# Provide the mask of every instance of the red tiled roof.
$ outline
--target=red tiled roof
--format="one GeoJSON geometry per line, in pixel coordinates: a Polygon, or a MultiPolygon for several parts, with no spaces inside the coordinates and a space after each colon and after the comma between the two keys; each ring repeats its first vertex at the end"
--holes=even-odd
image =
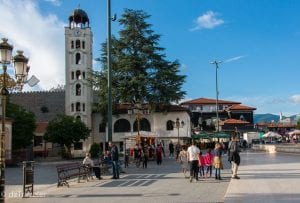
{"type": "Polygon", "coordinates": [[[228,124],[249,124],[249,122],[241,120],[235,119],[226,119],[226,120],[221,122],[221,125],[228,124]]]}
{"type": "Polygon", "coordinates": [[[35,130],[35,134],[36,133],[42,134],[46,132],[46,129],[48,125],[48,122],[37,122],[36,124],[37,126],[35,130]]]}
{"type": "Polygon", "coordinates": [[[235,104],[231,106],[227,109],[230,110],[252,110],[250,111],[255,110],[256,110],[256,108],[242,105],[238,104],[235,104]]]}
{"type": "MultiPolygon", "coordinates": [[[[194,104],[216,104],[216,99],[203,98],[199,98],[197,99],[196,99],[188,101],[181,103],[181,105],[194,104]]],[[[223,100],[218,100],[218,103],[221,104],[242,104],[239,102],[229,101],[223,100]]]]}

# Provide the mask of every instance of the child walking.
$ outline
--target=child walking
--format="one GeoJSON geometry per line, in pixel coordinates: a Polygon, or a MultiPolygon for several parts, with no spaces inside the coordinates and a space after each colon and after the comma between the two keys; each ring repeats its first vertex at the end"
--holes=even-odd
{"type": "Polygon", "coordinates": [[[199,169],[200,177],[204,178],[205,177],[204,170],[205,163],[204,159],[204,155],[203,157],[201,150],[198,156],[199,160],[199,169]]]}
{"type": "Polygon", "coordinates": [[[222,155],[222,151],[220,143],[216,143],[215,145],[214,154],[214,161],[215,175],[215,179],[221,180],[221,169],[223,168],[221,156],[222,155]]]}
{"type": "Polygon", "coordinates": [[[213,158],[214,157],[212,152],[211,149],[212,148],[208,148],[206,153],[204,157],[205,161],[206,171],[206,177],[208,177],[208,173],[209,173],[209,177],[213,176],[212,175],[212,172],[213,158]]]}

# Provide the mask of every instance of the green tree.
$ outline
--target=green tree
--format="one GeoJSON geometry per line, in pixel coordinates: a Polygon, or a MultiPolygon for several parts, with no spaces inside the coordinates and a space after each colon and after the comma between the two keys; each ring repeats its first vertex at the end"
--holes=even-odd
{"type": "Polygon", "coordinates": [[[44,135],[44,139],[53,143],[57,143],[61,145],[62,149],[62,156],[64,156],[63,152],[65,147],[67,151],[66,157],[69,158],[71,154],[71,148],[72,144],[78,143],[81,139],[85,139],[88,138],[90,131],[85,124],[79,119],[75,118],[71,116],[62,115],[58,115],[57,117],[50,121],[47,127],[46,131],[44,135]]]}
{"type": "Polygon", "coordinates": [[[33,143],[34,136],[34,132],[36,128],[36,122],[34,114],[32,112],[28,112],[23,108],[15,104],[13,104],[8,101],[7,104],[7,117],[11,119],[12,119],[12,149],[15,150],[21,149],[25,148],[33,143]]]}
{"type": "MultiPolygon", "coordinates": [[[[159,46],[160,35],[154,33],[150,24],[145,21],[151,16],[140,10],[134,10],[126,9],[119,22],[121,27],[123,27],[119,33],[119,39],[113,36],[111,42],[112,50],[111,48],[112,57],[111,61],[112,71],[112,92],[113,104],[130,102],[134,99],[138,101],[153,104],[169,104],[172,102],[176,102],[183,98],[185,94],[181,89],[186,76],[179,74],[179,68],[180,64],[177,60],[173,61],[167,61],[164,52],[164,48],[159,46]]],[[[106,112],[107,104],[107,50],[106,48],[107,42],[102,44],[102,53],[99,59],[102,65],[102,70],[94,72],[92,81],[95,88],[99,94],[99,108],[101,112],[106,112]]]]}

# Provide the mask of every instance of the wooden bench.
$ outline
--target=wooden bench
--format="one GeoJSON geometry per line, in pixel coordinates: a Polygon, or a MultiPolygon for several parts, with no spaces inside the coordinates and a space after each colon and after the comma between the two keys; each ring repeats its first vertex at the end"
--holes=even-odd
{"type": "Polygon", "coordinates": [[[71,179],[72,178],[78,178],[78,182],[80,182],[80,178],[86,178],[88,181],[88,177],[90,173],[90,169],[82,164],[80,163],[69,163],[65,164],[61,164],[56,166],[57,169],[58,179],[57,187],[61,186],[66,185],[69,187],[69,183],[67,181],[71,179]]]}

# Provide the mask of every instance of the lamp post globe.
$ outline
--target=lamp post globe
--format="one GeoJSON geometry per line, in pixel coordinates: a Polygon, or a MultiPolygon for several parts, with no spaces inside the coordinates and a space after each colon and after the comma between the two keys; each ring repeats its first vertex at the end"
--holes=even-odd
{"type": "Polygon", "coordinates": [[[22,51],[18,51],[16,56],[12,57],[13,46],[9,44],[7,39],[3,38],[0,44],[0,63],[2,64],[3,72],[0,77],[1,77],[0,83],[1,87],[0,91],[1,99],[1,109],[2,107],[1,123],[0,152],[0,202],[5,202],[5,167],[6,153],[5,155],[6,150],[5,145],[6,133],[5,129],[6,109],[6,99],[9,94],[9,88],[13,89],[15,88],[21,90],[23,86],[27,79],[29,68],[27,65],[29,59],[24,56],[22,51]],[[12,79],[7,72],[7,65],[11,64],[12,59],[14,63],[13,65],[15,72],[15,76],[16,80],[12,79]]]}

